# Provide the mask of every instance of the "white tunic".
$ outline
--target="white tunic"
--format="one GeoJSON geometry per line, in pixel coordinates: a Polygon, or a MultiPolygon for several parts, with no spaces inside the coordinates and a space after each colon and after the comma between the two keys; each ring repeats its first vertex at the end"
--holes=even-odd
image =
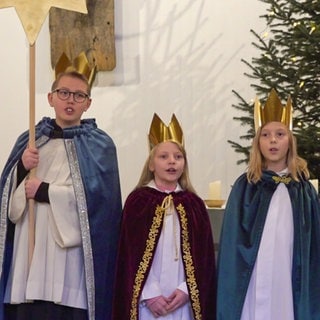
{"type": "Polygon", "coordinates": [[[284,184],[280,183],[277,188],[272,197],[268,211],[256,262],[252,273],[243,308],[241,320],[294,320],[292,289],[291,277],[292,271],[293,241],[293,233],[294,235],[292,209],[288,191],[284,184]]]}
{"type": "MultiPolygon", "coordinates": [[[[178,288],[188,294],[188,291],[185,279],[185,274],[181,255],[180,244],[180,226],[176,210],[171,211],[168,211],[164,219],[164,224],[155,253],[151,269],[142,292],[139,313],[140,314],[139,319],[144,320],[163,319],[170,320],[193,320],[193,315],[190,304],[191,303],[187,303],[173,312],[163,317],[155,318],[145,304],[143,300],[162,295],[168,297],[178,288]],[[179,252],[175,252],[177,248],[179,252]]],[[[154,182],[151,182],[148,186],[156,188],[154,182]]],[[[179,185],[175,191],[182,190],[179,185]]]]}
{"type": "Polygon", "coordinates": [[[50,204],[35,202],[35,247],[31,265],[28,273],[28,213],[26,209],[27,205],[23,180],[13,194],[10,205],[9,218],[16,225],[15,230],[13,259],[5,296],[5,302],[16,303],[31,302],[35,300],[45,300],[68,306],[86,309],[87,304],[83,256],[82,252],[80,227],[75,198],[68,162],[63,139],[53,139],[39,149],[40,164],[36,171],[36,176],[42,180],[49,183],[49,194],[50,204]]]}

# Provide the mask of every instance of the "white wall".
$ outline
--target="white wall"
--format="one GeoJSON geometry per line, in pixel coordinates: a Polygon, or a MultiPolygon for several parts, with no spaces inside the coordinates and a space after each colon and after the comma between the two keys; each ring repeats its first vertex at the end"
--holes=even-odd
{"type": "MultiPolygon", "coordinates": [[[[228,195],[231,185],[237,176],[245,170],[244,166],[239,166],[235,163],[241,156],[235,153],[226,140],[238,140],[239,133],[247,131],[231,118],[236,114],[232,104],[237,103],[237,98],[231,93],[233,89],[249,100],[254,98],[255,93],[250,87],[250,80],[242,74],[248,70],[240,60],[243,58],[250,61],[257,54],[251,43],[255,40],[249,31],[264,32],[264,21],[258,17],[265,11],[260,0],[230,0],[226,1],[210,0],[137,0],[123,1],[115,0],[117,68],[111,72],[101,72],[97,75],[92,94],[94,103],[84,116],[96,118],[99,127],[111,135],[117,146],[123,198],[125,198],[137,182],[147,155],[147,134],[154,111],[168,124],[173,111],[183,126],[192,182],[201,197],[207,198],[209,182],[219,179],[223,184],[222,194],[224,198],[228,195]]],[[[14,8],[0,9],[1,75],[0,97],[1,101],[0,132],[1,136],[0,169],[4,164],[13,144],[20,133],[28,128],[29,57],[29,45],[14,8]]],[[[53,79],[53,73],[50,66],[50,42],[47,18],[36,41],[36,122],[44,116],[54,116],[52,109],[48,106],[46,98],[53,79]]]]}

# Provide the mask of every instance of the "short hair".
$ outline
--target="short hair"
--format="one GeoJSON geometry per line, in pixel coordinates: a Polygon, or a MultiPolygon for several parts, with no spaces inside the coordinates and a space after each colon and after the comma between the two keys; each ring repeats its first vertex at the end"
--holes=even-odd
{"type": "Polygon", "coordinates": [[[81,80],[82,81],[86,84],[87,88],[87,93],[90,98],[91,92],[91,88],[89,84],[88,79],[82,74],[76,71],[69,71],[67,72],[63,72],[58,74],[55,80],[52,84],[51,89],[51,91],[54,91],[58,86],[60,80],[64,77],[69,77],[81,80]]]}

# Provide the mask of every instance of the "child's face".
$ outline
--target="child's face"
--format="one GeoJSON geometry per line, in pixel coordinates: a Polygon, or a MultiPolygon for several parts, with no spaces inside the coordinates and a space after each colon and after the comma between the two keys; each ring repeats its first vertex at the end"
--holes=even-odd
{"type": "Polygon", "coordinates": [[[154,174],[155,182],[157,186],[168,188],[169,190],[175,188],[183,172],[185,164],[185,161],[183,153],[180,150],[177,144],[168,141],[158,144],[156,147],[154,155],[149,164],[149,168],[154,174]]]}
{"type": "Polygon", "coordinates": [[[260,148],[262,154],[266,161],[267,169],[278,172],[286,168],[287,164],[287,155],[289,148],[289,138],[288,131],[287,127],[283,124],[279,122],[269,122],[262,128],[259,140],[260,148]]]}
{"type": "MultiPolygon", "coordinates": [[[[91,99],[88,97],[82,102],[76,102],[74,99],[74,94],[70,94],[70,95],[65,101],[58,97],[58,92],[52,92],[48,94],[48,100],[50,105],[54,108],[56,116],[56,123],[62,128],[80,125],[81,117],[84,111],[88,109],[91,103],[91,99]]],[[[63,76],[60,80],[56,89],[63,89],[72,92],[79,92],[87,94],[87,84],[80,79],[67,76],[63,76]]]]}

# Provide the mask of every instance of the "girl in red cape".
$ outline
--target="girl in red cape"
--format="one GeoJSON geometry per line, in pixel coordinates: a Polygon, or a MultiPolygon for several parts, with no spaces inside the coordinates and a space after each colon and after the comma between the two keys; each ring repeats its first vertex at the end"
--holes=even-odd
{"type": "Polygon", "coordinates": [[[139,183],[126,200],[123,212],[115,288],[115,295],[113,313],[113,319],[120,320],[149,320],[153,319],[196,320],[215,320],[215,293],[216,279],[215,256],[211,227],[207,211],[203,201],[196,195],[189,178],[186,152],[183,146],[182,132],[174,114],[169,127],[165,126],[156,114],[154,116],[149,135],[151,150],[143,170],[139,183]]]}

